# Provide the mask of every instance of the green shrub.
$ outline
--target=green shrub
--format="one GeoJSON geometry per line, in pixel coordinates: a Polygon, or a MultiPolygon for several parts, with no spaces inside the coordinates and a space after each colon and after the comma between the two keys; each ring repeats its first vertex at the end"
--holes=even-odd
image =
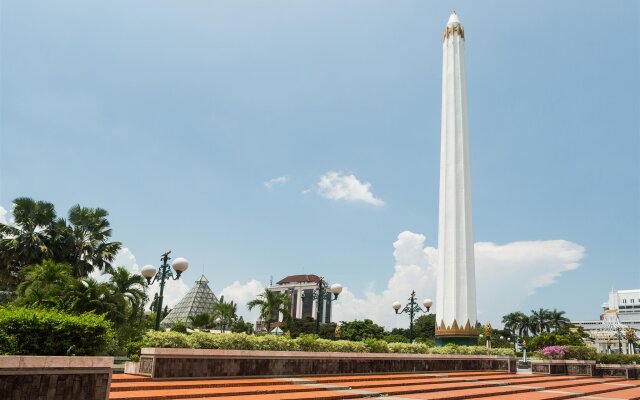
{"type": "Polygon", "coordinates": [[[192,348],[189,340],[189,336],[183,333],[175,332],[170,332],[150,331],[145,334],[145,340],[149,347],[158,348],[192,348]]]}
{"type": "Polygon", "coordinates": [[[131,342],[130,342],[126,344],[125,350],[128,358],[132,360],[133,361],[139,361],[141,349],[143,347],[149,347],[148,343],[144,340],[139,341],[131,342]]]}
{"type": "Polygon", "coordinates": [[[338,340],[336,341],[332,341],[332,352],[349,352],[360,353],[368,351],[367,346],[362,342],[356,342],[345,340],[338,340]]]}
{"type": "Polygon", "coordinates": [[[541,349],[550,346],[583,346],[584,343],[580,334],[576,333],[562,334],[543,332],[528,341],[528,348],[533,351],[541,349]]]}
{"type": "Polygon", "coordinates": [[[110,323],[101,316],[90,313],[75,315],[52,309],[38,309],[15,307],[0,308],[0,353],[4,354],[27,355],[94,355],[100,353],[112,339],[113,333],[110,323]]]}
{"type": "Polygon", "coordinates": [[[597,351],[593,347],[583,346],[566,346],[564,359],[590,360],[596,360],[598,355],[597,351]]]}
{"type": "Polygon", "coordinates": [[[369,352],[376,353],[388,353],[389,351],[388,344],[386,341],[378,339],[369,338],[364,340],[363,341],[367,348],[368,353],[369,352]]]}
{"type": "Polygon", "coordinates": [[[242,335],[249,339],[249,341],[253,343],[253,349],[257,350],[280,351],[299,351],[298,345],[295,340],[282,336],[267,335],[255,338],[255,340],[251,340],[252,336],[242,335]]]}
{"type": "Polygon", "coordinates": [[[15,336],[9,335],[3,332],[0,332],[0,355],[8,355],[17,354],[17,341],[15,336]]]}
{"type": "Polygon", "coordinates": [[[640,354],[631,355],[627,354],[597,354],[596,359],[598,363],[603,364],[634,364],[632,363],[640,364],[640,354]]]}
{"type": "Polygon", "coordinates": [[[402,335],[398,334],[388,334],[383,337],[383,341],[384,340],[389,343],[408,343],[410,342],[408,338],[402,335]]]}
{"type": "Polygon", "coordinates": [[[415,354],[427,354],[429,351],[429,347],[424,344],[395,343],[389,343],[388,348],[390,353],[415,354]]]}
{"type": "Polygon", "coordinates": [[[334,341],[320,338],[314,334],[301,334],[296,340],[284,336],[263,335],[259,336],[233,333],[227,334],[214,334],[202,332],[196,332],[189,335],[176,332],[159,332],[151,331],[146,334],[143,346],[154,347],[244,350],[289,351],[332,352],[365,352],[419,354],[465,354],[514,355],[513,349],[487,349],[482,346],[459,346],[451,345],[443,347],[430,347],[424,344],[392,343],[372,338],[359,342],[343,340],[334,341]]]}
{"type": "Polygon", "coordinates": [[[174,332],[185,333],[186,335],[187,331],[187,327],[185,323],[181,322],[177,322],[171,326],[170,331],[174,332]]]}

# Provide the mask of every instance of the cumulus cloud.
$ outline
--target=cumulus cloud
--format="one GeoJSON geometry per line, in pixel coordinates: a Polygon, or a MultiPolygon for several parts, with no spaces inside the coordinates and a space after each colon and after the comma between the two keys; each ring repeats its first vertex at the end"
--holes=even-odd
{"type": "Polygon", "coordinates": [[[321,176],[317,186],[319,195],[332,200],[341,200],[351,202],[362,202],[376,206],[380,206],[384,205],[384,201],[375,197],[370,190],[371,184],[367,182],[363,183],[354,174],[345,174],[341,172],[334,171],[330,171],[321,176]]]}
{"type": "MultiPolygon", "coordinates": [[[[553,284],[562,273],[578,268],[586,252],[583,246],[564,240],[549,240],[545,241],[526,241],[514,242],[501,245],[489,242],[479,242],[475,244],[477,287],[478,315],[479,320],[499,324],[503,315],[518,308],[519,304],[536,292],[539,288],[553,284]]],[[[398,239],[393,243],[395,262],[394,271],[387,284],[385,289],[380,292],[368,290],[361,296],[357,296],[346,287],[334,309],[334,320],[347,320],[369,318],[391,329],[395,327],[405,327],[407,323],[405,315],[396,316],[390,305],[395,301],[406,302],[412,290],[415,290],[420,302],[426,297],[435,298],[438,259],[436,248],[425,246],[426,236],[408,231],[399,234],[398,239]]]]}
{"type": "Polygon", "coordinates": [[[268,180],[264,182],[263,183],[266,188],[270,189],[275,186],[278,185],[283,185],[289,182],[290,178],[287,176],[280,176],[268,180]]]}
{"type": "Polygon", "coordinates": [[[0,223],[5,224],[9,223],[8,222],[6,218],[7,210],[1,206],[0,207],[0,223]]]}
{"type": "Polygon", "coordinates": [[[243,317],[246,322],[255,322],[258,315],[258,310],[256,309],[249,311],[246,306],[248,302],[254,299],[264,290],[264,286],[257,280],[253,279],[248,282],[243,284],[238,281],[233,282],[232,284],[222,289],[220,295],[223,296],[225,301],[235,301],[238,305],[238,315],[243,317]]]}
{"type": "MultiPolygon", "coordinates": [[[[128,271],[132,273],[139,274],[139,267],[136,261],[136,258],[133,254],[129,249],[125,247],[120,249],[116,255],[116,256],[111,264],[114,268],[119,267],[125,267],[128,271]]],[[[100,282],[104,282],[108,281],[110,276],[109,274],[105,274],[101,271],[96,269],[91,273],[89,277],[94,279],[100,282]]]]}
{"type": "MultiPolygon", "coordinates": [[[[167,305],[170,309],[177,304],[187,293],[190,289],[189,285],[185,281],[183,278],[176,280],[167,280],[165,285],[163,301],[163,308],[167,305]]],[[[150,287],[148,292],[149,300],[147,306],[147,310],[156,293],[159,293],[159,284],[157,283],[150,287]]]]}

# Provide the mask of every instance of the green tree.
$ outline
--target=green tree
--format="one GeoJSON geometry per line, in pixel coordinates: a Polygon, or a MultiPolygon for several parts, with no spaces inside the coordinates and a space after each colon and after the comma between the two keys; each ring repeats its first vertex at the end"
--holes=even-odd
{"type": "Polygon", "coordinates": [[[431,314],[422,315],[414,321],[414,337],[417,339],[433,339],[435,336],[435,314],[431,313],[431,314]]]}
{"type": "Polygon", "coordinates": [[[282,312],[285,317],[290,316],[290,312],[289,312],[291,301],[288,294],[284,293],[273,292],[267,289],[265,289],[258,297],[247,304],[249,311],[256,307],[259,307],[259,316],[266,322],[267,331],[271,331],[271,325],[273,322],[277,322],[279,312],[282,312]]]}
{"type": "Polygon", "coordinates": [[[349,322],[341,321],[341,338],[352,341],[361,341],[365,339],[382,339],[384,335],[384,328],[376,324],[371,319],[365,319],[361,321],[357,320],[349,322]]]}
{"type": "Polygon", "coordinates": [[[549,346],[584,346],[584,343],[580,334],[576,333],[570,333],[565,335],[561,334],[554,333],[542,332],[537,336],[533,338],[528,341],[528,347],[532,350],[537,350],[549,346]]]}
{"type": "Polygon", "coordinates": [[[237,320],[237,305],[234,301],[225,302],[222,295],[219,302],[213,305],[212,311],[214,318],[220,318],[222,324],[224,328],[231,327],[233,323],[237,320]]]}
{"type": "Polygon", "coordinates": [[[78,313],[94,312],[99,315],[104,313],[107,319],[117,324],[123,323],[126,319],[126,303],[122,297],[115,295],[110,284],[98,282],[92,278],[83,278],[76,281],[71,293],[73,300],[71,311],[78,313]]]}
{"type": "Polygon", "coordinates": [[[76,204],[69,210],[69,225],[67,231],[68,236],[66,242],[69,247],[63,251],[62,257],[66,257],[73,268],[73,275],[77,277],[87,276],[96,269],[112,272],[111,263],[121,247],[121,242],[109,242],[112,233],[108,219],[107,221],[108,212],[101,208],[86,208],[76,204]]]}
{"type": "Polygon", "coordinates": [[[232,328],[232,332],[235,333],[243,333],[252,334],[254,333],[254,329],[253,324],[249,322],[245,322],[242,316],[233,324],[232,328]]]}
{"type": "Polygon", "coordinates": [[[71,274],[71,266],[67,264],[57,263],[50,260],[46,260],[39,264],[28,266],[21,270],[22,281],[17,288],[18,298],[16,302],[21,305],[30,305],[50,307],[55,307],[63,309],[69,307],[69,288],[73,286],[74,280],[71,274]]]}
{"type": "Polygon", "coordinates": [[[76,205],[69,210],[68,221],[57,217],[53,204],[24,197],[15,199],[13,209],[14,225],[0,224],[0,284],[11,289],[16,287],[19,283],[20,270],[28,265],[38,264],[47,259],[71,265],[73,277],[86,277],[95,269],[112,272],[111,263],[121,247],[121,243],[110,241],[111,233],[110,225],[107,219],[108,214],[106,210],[99,208],[87,208],[76,205]]]}
{"type": "Polygon", "coordinates": [[[532,333],[535,335],[539,334],[545,331],[550,332],[550,312],[546,309],[541,308],[537,311],[531,309],[531,327],[533,328],[532,333]]]}
{"type": "Polygon", "coordinates": [[[210,327],[212,323],[212,319],[210,314],[209,314],[203,313],[205,314],[199,314],[195,316],[191,316],[189,317],[189,321],[192,327],[195,328],[208,328],[210,327]]]}
{"type": "Polygon", "coordinates": [[[14,288],[18,285],[20,271],[23,267],[40,263],[44,259],[53,257],[49,234],[49,229],[56,219],[55,209],[52,203],[34,200],[30,198],[22,197],[14,200],[13,205],[13,225],[0,223],[0,279],[4,286],[10,288],[14,288]]]}
{"type": "Polygon", "coordinates": [[[554,332],[559,332],[566,331],[571,324],[569,319],[565,317],[565,311],[560,311],[556,309],[548,312],[549,324],[551,328],[553,328],[554,332]]]}
{"type": "Polygon", "coordinates": [[[119,266],[110,274],[109,283],[115,296],[119,297],[130,305],[133,314],[138,314],[141,309],[142,309],[147,298],[146,291],[147,285],[145,280],[141,275],[133,274],[123,267],[119,266]]]}

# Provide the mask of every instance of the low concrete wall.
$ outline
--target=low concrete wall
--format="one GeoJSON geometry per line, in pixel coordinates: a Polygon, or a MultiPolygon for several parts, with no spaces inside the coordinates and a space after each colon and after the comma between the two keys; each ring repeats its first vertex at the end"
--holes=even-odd
{"type": "Polygon", "coordinates": [[[591,360],[538,360],[534,359],[531,360],[532,372],[535,373],[553,375],[568,375],[591,376],[595,376],[595,368],[596,362],[591,360]]]}
{"type": "Polygon", "coordinates": [[[619,377],[627,379],[640,379],[640,365],[631,365],[609,364],[598,364],[595,369],[596,373],[595,376],[602,377],[619,377]]]}
{"type": "Polygon", "coordinates": [[[490,370],[516,373],[516,357],[502,356],[442,355],[371,353],[331,353],[309,352],[224,350],[143,348],[138,369],[139,374],[159,379],[221,377],[319,375],[435,371],[473,371],[490,370]]]}
{"type": "Polygon", "coordinates": [[[628,379],[640,379],[640,366],[636,365],[602,364],[596,364],[596,361],[588,360],[532,360],[532,372],[536,373],[554,375],[579,375],[597,377],[618,377],[628,379]]]}
{"type": "Polygon", "coordinates": [[[68,357],[46,356],[0,356],[0,399],[23,400],[56,400],[63,399],[86,400],[104,400],[108,399],[112,373],[113,357],[68,357]]]}

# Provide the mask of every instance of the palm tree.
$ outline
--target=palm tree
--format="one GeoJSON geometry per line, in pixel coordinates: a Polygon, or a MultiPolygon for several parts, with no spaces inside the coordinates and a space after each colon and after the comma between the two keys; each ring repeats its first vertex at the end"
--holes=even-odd
{"type": "Polygon", "coordinates": [[[234,301],[225,302],[222,295],[219,302],[213,305],[212,311],[214,318],[220,318],[223,328],[232,325],[237,319],[237,305],[234,301]]]}
{"type": "Polygon", "coordinates": [[[97,314],[105,314],[107,319],[118,324],[124,321],[126,317],[126,303],[123,297],[114,296],[111,285],[107,283],[101,283],[92,278],[83,278],[77,281],[72,290],[73,303],[72,311],[80,313],[89,312],[93,311],[97,314]]]}
{"type": "Polygon", "coordinates": [[[548,333],[550,330],[550,311],[546,309],[540,308],[539,311],[531,310],[532,315],[531,316],[532,321],[535,326],[534,334],[538,334],[543,332],[546,330],[548,333]]]}
{"type": "Polygon", "coordinates": [[[247,304],[249,310],[251,310],[255,307],[259,307],[260,312],[259,313],[260,318],[266,322],[267,326],[267,331],[270,332],[272,323],[277,321],[279,312],[281,312],[285,315],[289,314],[289,309],[291,301],[289,295],[283,293],[275,292],[265,289],[258,297],[247,304]]]}
{"type": "Polygon", "coordinates": [[[191,316],[189,317],[189,321],[194,328],[206,328],[210,326],[211,325],[211,321],[212,319],[210,314],[200,314],[195,316],[191,316]]]}
{"type": "Polygon", "coordinates": [[[16,286],[20,270],[23,266],[38,264],[44,259],[52,256],[51,244],[46,230],[54,223],[56,216],[53,204],[42,201],[38,201],[25,197],[14,199],[14,206],[12,211],[14,219],[13,225],[0,223],[0,281],[12,289],[16,286]]]}
{"type": "Polygon", "coordinates": [[[565,311],[559,311],[554,308],[554,310],[549,312],[548,316],[550,325],[554,330],[556,332],[566,329],[570,324],[570,320],[564,316],[565,311]]]}
{"type": "Polygon", "coordinates": [[[530,333],[534,335],[535,335],[536,329],[536,323],[533,318],[524,314],[523,313],[522,322],[521,320],[520,336],[528,337],[530,333]]]}
{"type": "Polygon", "coordinates": [[[529,324],[528,317],[523,313],[518,311],[505,315],[502,320],[505,329],[510,331],[515,338],[516,335],[521,336],[528,336],[528,332],[529,324]]]}
{"type": "Polygon", "coordinates": [[[69,210],[69,221],[68,234],[70,238],[69,243],[70,247],[66,253],[73,268],[73,276],[78,277],[88,276],[95,268],[106,271],[108,273],[112,271],[111,263],[122,246],[120,242],[110,242],[111,232],[110,225],[107,219],[108,212],[101,208],[87,208],[76,205],[69,210]]]}
{"type": "Polygon", "coordinates": [[[140,275],[130,273],[125,267],[119,266],[110,274],[111,276],[109,282],[114,295],[126,300],[132,309],[132,314],[137,314],[143,306],[147,298],[146,293],[146,280],[140,275]]]}
{"type": "Polygon", "coordinates": [[[50,260],[46,260],[39,264],[28,266],[22,269],[21,273],[22,281],[17,287],[18,299],[19,304],[41,305],[46,306],[53,306],[65,308],[69,294],[68,289],[73,281],[71,274],[71,266],[67,264],[57,263],[50,260]]]}

